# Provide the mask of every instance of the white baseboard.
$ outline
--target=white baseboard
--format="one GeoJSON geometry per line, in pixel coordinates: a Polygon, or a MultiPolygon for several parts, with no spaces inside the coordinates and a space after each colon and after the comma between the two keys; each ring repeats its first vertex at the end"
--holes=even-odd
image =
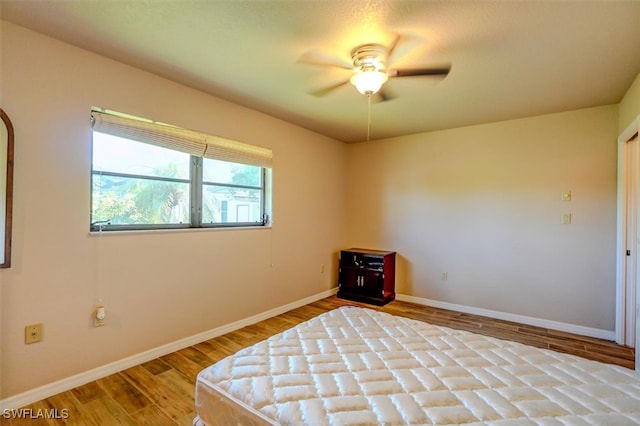
{"type": "MultiPolygon", "coordinates": [[[[338,287],[272,309],[259,314],[172,342],[126,358],[105,365],[25,392],[5,399],[0,400],[0,411],[7,409],[16,409],[99,379],[182,349],[286,312],[335,294],[338,287]]],[[[615,332],[519,315],[432,300],[403,294],[396,294],[396,300],[409,302],[504,320],[511,321],[608,340],[615,341],[615,332]]]]}
{"type": "Polygon", "coordinates": [[[25,392],[5,399],[0,400],[0,411],[7,409],[16,409],[99,379],[168,354],[247,326],[308,304],[335,294],[338,289],[337,287],[272,309],[235,322],[231,323],[166,344],[132,356],[69,377],[25,392]]]}
{"type": "Polygon", "coordinates": [[[477,315],[535,326],[597,338],[611,341],[615,341],[616,336],[614,331],[603,330],[571,324],[542,319],[497,311],[438,301],[402,294],[396,294],[396,299],[402,301],[410,302],[423,305],[477,315]]]}

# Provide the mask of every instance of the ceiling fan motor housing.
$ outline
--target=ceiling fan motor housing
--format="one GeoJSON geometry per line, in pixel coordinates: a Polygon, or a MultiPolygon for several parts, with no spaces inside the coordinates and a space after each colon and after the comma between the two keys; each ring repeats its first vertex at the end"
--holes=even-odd
{"type": "Polygon", "coordinates": [[[351,54],[355,72],[360,71],[364,72],[369,71],[385,71],[385,61],[387,52],[387,48],[385,46],[378,44],[365,44],[357,47],[352,50],[351,54]]]}

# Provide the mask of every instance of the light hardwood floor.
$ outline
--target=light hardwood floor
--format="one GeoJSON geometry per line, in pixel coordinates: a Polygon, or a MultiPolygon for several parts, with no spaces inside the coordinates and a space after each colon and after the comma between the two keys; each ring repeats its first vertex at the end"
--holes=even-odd
{"type": "Polygon", "coordinates": [[[587,358],[634,368],[634,352],[631,348],[619,346],[612,342],[520,324],[398,301],[379,307],[343,300],[333,296],[159,358],[24,407],[35,414],[40,410],[57,410],[61,416],[68,412],[68,418],[56,420],[21,420],[0,418],[1,425],[57,425],[61,424],[78,425],[191,425],[195,416],[194,401],[195,378],[199,371],[226,356],[327,311],[346,305],[362,306],[439,325],[461,329],[536,346],[569,353],[587,358]]]}

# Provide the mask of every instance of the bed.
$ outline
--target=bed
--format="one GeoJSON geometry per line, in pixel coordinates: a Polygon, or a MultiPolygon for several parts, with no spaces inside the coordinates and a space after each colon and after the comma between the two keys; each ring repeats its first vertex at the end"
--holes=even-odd
{"type": "Polygon", "coordinates": [[[447,424],[506,425],[640,425],[640,373],[629,369],[463,331],[455,330],[364,308],[343,307],[323,314],[223,359],[200,372],[196,382],[196,424],[212,425],[443,425],[447,424]]]}

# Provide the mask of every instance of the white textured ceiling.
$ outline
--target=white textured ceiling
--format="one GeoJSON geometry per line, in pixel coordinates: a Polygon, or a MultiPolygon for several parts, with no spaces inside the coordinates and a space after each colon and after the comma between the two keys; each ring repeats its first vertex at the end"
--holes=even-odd
{"type": "Polygon", "coordinates": [[[372,104],[371,139],[381,138],[609,104],[618,103],[640,71],[640,1],[390,1],[302,1],[84,0],[48,1],[0,0],[0,16],[6,20],[229,100],[242,104],[345,142],[366,140],[367,101],[349,84],[322,98],[311,96],[309,92],[349,78],[349,70],[305,64],[298,60],[307,52],[316,51],[349,62],[350,49],[362,43],[391,43],[396,34],[405,35],[392,65],[399,69],[452,64],[451,74],[443,80],[426,77],[390,78],[385,87],[396,99],[372,104]]]}

